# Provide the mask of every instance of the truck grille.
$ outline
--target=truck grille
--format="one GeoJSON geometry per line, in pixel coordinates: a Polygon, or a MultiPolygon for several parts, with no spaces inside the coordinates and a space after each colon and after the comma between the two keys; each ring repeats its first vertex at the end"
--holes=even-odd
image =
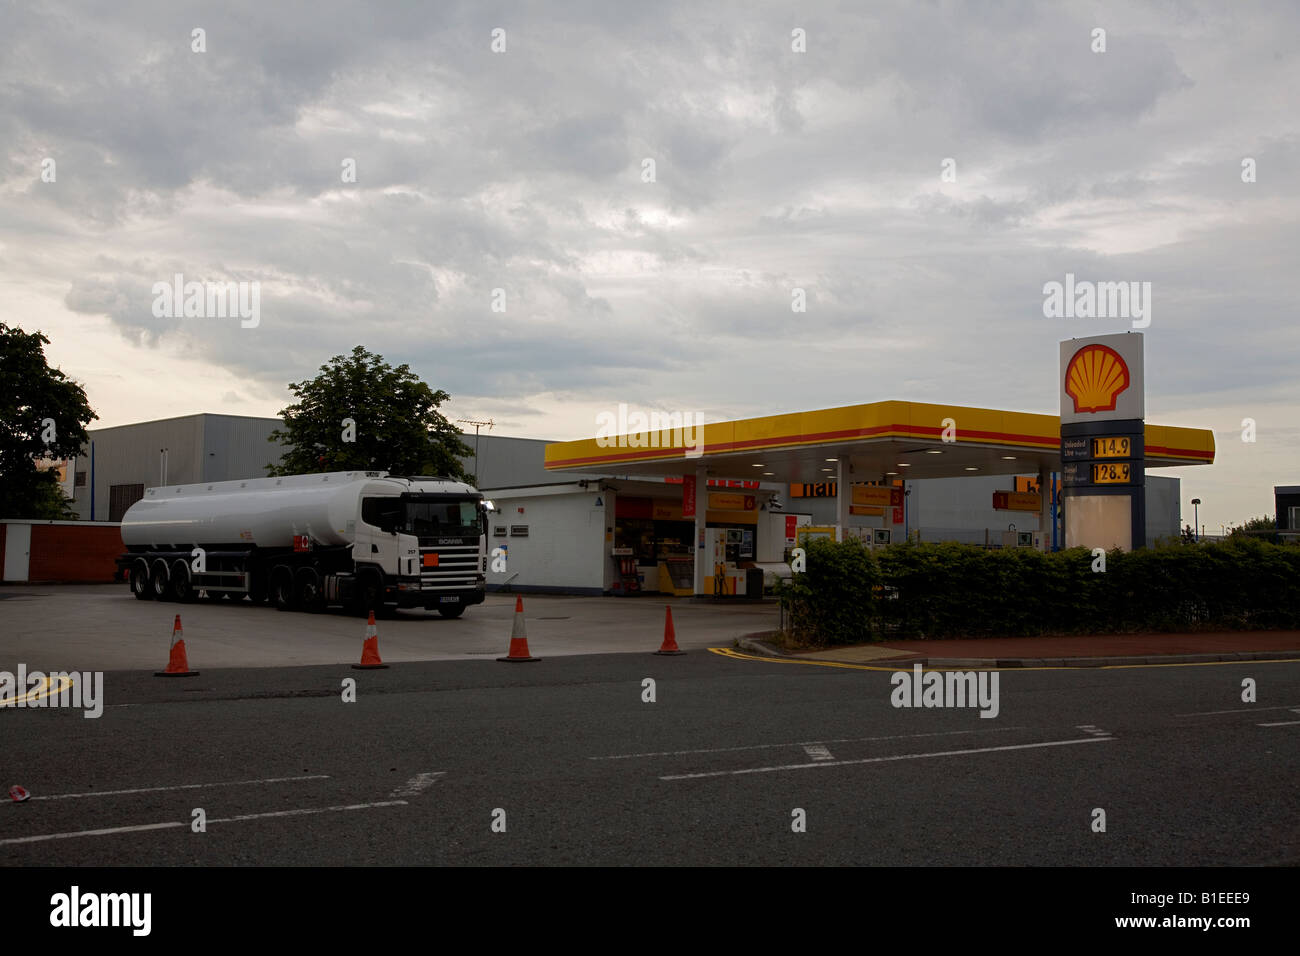
{"type": "Polygon", "coordinates": [[[479,548],[477,544],[467,545],[445,545],[420,549],[421,559],[420,590],[430,591],[474,589],[481,579],[479,548]],[[437,566],[430,566],[430,559],[425,556],[437,554],[437,566]]]}

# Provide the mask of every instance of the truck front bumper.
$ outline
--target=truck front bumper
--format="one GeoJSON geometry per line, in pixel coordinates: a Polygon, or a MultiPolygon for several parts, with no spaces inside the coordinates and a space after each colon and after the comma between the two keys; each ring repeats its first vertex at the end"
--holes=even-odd
{"type": "Polygon", "coordinates": [[[442,607],[467,606],[484,603],[486,594],[485,586],[481,585],[475,588],[449,589],[420,589],[418,585],[405,587],[399,586],[391,590],[387,596],[388,601],[395,600],[399,608],[421,608],[432,610],[442,607]]]}

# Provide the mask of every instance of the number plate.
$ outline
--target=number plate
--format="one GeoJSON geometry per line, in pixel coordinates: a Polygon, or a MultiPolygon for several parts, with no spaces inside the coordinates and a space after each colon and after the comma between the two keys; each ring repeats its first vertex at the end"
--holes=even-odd
{"type": "Polygon", "coordinates": [[[459,603],[459,598],[454,596],[444,596],[440,598],[440,603],[459,603]]]}

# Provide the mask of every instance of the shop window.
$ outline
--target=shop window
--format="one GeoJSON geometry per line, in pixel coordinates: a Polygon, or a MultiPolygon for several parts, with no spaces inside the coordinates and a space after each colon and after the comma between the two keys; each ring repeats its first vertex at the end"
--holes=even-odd
{"type": "Polygon", "coordinates": [[[621,548],[631,548],[638,565],[655,564],[655,552],[654,521],[640,518],[621,518],[616,520],[615,529],[615,546],[621,548]]]}
{"type": "Polygon", "coordinates": [[[695,535],[694,522],[666,521],[659,521],[655,523],[656,533],[656,555],[658,560],[676,557],[688,557],[692,555],[691,543],[695,535]]]}

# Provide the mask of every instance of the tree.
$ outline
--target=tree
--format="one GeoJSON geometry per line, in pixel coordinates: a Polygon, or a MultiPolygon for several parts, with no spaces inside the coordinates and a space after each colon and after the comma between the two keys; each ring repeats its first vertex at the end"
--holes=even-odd
{"type": "MultiPolygon", "coordinates": [[[[1232,529],[1232,535],[1241,537],[1243,532],[1256,532],[1273,531],[1278,527],[1275,518],[1268,516],[1263,516],[1249,519],[1242,525],[1232,529]]],[[[1248,536],[1256,539],[1274,543],[1280,543],[1282,539],[1278,534],[1262,534],[1256,533],[1248,536]]]]}
{"type": "Polygon", "coordinates": [[[0,323],[0,518],[61,518],[71,515],[53,471],[37,469],[37,458],[67,459],[79,455],[84,444],[89,441],[85,426],[98,418],[90,406],[83,388],[47,363],[43,348],[51,341],[40,332],[31,333],[0,323]]]}
{"type": "Polygon", "coordinates": [[[356,346],[349,357],[335,355],[315,378],[288,385],[297,401],[280,412],[286,427],[274,430],[268,438],[288,445],[279,464],[267,466],[270,476],[353,470],[379,470],[401,475],[434,475],[472,481],[459,459],[473,452],[460,438],[460,432],[437,409],[450,397],[447,392],[430,388],[404,364],[394,368],[361,346],[356,346]]]}

